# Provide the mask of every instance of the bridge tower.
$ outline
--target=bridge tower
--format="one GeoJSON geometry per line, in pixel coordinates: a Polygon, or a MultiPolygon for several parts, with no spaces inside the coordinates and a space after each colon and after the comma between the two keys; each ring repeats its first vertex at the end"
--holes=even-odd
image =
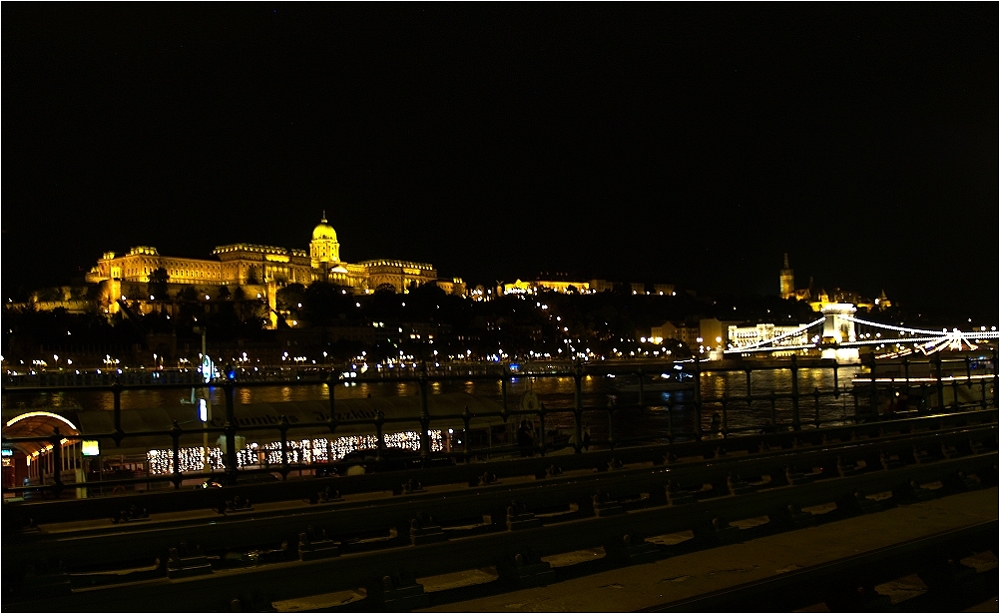
{"type": "Polygon", "coordinates": [[[854,322],[851,318],[856,312],[856,305],[849,303],[828,303],[822,307],[821,311],[825,318],[821,345],[823,358],[832,358],[842,362],[857,362],[859,358],[858,348],[849,348],[839,347],[843,343],[856,342],[856,332],[854,322]]]}

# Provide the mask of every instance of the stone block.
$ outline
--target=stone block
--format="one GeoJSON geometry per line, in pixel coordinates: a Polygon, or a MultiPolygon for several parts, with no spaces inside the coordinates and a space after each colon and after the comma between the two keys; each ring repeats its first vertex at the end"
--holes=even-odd
{"type": "Polygon", "coordinates": [[[508,514],[506,520],[507,529],[511,531],[521,530],[539,527],[541,526],[541,520],[535,517],[535,515],[531,513],[519,513],[515,514],[508,514]]]}
{"type": "Polygon", "coordinates": [[[303,541],[303,535],[300,533],[299,551],[299,560],[306,561],[317,560],[339,556],[339,544],[333,540],[329,539],[313,540],[308,539],[303,541]]]}
{"type": "Polygon", "coordinates": [[[517,588],[527,588],[546,585],[555,581],[555,572],[549,563],[541,560],[537,554],[529,552],[516,555],[511,565],[506,566],[505,573],[517,588]]]}
{"type": "Polygon", "coordinates": [[[641,538],[624,535],[623,540],[625,548],[625,553],[628,563],[633,564],[640,564],[654,561],[660,559],[660,553],[656,545],[646,541],[641,538]]]}
{"type": "Polygon", "coordinates": [[[433,525],[428,526],[416,527],[410,527],[410,541],[413,546],[419,545],[447,541],[447,536],[443,531],[441,526],[433,525]]]}
{"type": "Polygon", "coordinates": [[[398,612],[409,611],[425,607],[429,604],[429,596],[425,593],[422,585],[418,583],[407,573],[399,577],[385,576],[375,590],[369,590],[369,595],[375,594],[376,600],[380,602],[384,607],[383,611],[394,611],[398,612]]]}

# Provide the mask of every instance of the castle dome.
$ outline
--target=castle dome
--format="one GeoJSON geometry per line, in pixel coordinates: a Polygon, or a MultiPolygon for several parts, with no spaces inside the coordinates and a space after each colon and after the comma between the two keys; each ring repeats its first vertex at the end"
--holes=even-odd
{"type": "Polygon", "coordinates": [[[337,238],[336,233],[333,227],[328,224],[324,210],[323,216],[319,224],[314,229],[312,235],[313,240],[330,239],[336,242],[337,238]]]}

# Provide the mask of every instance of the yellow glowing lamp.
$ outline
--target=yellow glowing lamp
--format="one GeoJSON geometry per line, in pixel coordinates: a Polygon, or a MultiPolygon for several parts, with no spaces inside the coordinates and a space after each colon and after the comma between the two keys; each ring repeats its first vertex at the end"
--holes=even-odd
{"type": "Polygon", "coordinates": [[[100,454],[99,442],[96,440],[83,440],[82,442],[81,451],[83,456],[99,456],[100,454]]]}

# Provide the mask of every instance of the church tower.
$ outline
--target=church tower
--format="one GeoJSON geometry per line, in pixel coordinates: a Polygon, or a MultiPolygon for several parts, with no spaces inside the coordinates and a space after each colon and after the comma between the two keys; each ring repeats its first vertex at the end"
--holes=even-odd
{"type": "Polygon", "coordinates": [[[790,267],[787,252],[784,255],[784,265],[780,273],[780,294],[783,299],[794,298],[796,297],[794,277],[794,272],[790,267]]]}
{"type": "Polygon", "coordinates": [[[339,253],[339,244],[334,228],[328,224],[324,211],[320,223],[314,228],[310,245],[311,267],[328,269],[332,266],[340,262],[339,253]]]}

